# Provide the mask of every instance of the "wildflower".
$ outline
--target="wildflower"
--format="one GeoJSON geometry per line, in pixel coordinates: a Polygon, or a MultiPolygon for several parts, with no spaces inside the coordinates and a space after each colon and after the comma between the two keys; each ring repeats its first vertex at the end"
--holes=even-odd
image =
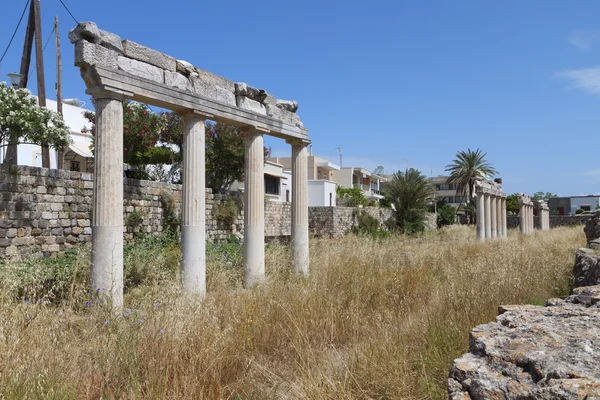
{"type": "Polygon", "coordinates": [[[90,303],[88,300],[85,305],[86,307],[90,307],[90,303]]]}
{"type": "Polygon", "coordinates": [[[164,330],[162,329],[160,329],[159,332],[160,334],[164,334],[164,330]]]}
{"type": "Polygon", "coordinates": [[[108,325],[109,324],[109,320],[106,320],[105,323],[105,325],[108,325]]]}

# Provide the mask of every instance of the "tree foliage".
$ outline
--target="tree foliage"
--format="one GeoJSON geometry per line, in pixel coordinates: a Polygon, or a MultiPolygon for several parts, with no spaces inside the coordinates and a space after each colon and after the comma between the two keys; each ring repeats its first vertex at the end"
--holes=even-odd
{"type": "Polygon", "coordinates": [[[518,198],[517,194],[512,194],[506,197],[506,209],[507,213],[509,213],[513,215],[519,215],[519,205],[518,198]]]}
{"type": "MultiPolygon", "coordinates": [[[[55,149],[61,149],[71,143],[70,130],[60,115],[44,107],[39,106],[35,97],[26,89],[16,89],[0,81],[0,143],[10,138],[11,144],[26,143],[35,144],[55,149]]],[[[4,162],[16,164],[16,159],[5,159],[4,162]]]]}
{"type": "Polygon", "coordinates": [[[364,206],[368,205],[368,201],[359,187],[345,188],[337,185],[336,190],[336,202],[338,206],[342,206],[355,207],[360,205],[364,206]]]}
{"type": "Polygon", "coordinates": [[[456,209],[442,200],[441,200],[436,203],[437,213],[437,226],[441,227],[454,224],[456,221],[456,209]]]}
{"type": "Polygon", "coordinates": [[[403,172],[399,171],[393,174],[391,180],[386,186],[385,195],[391,202],[396,210],[396,222],[400,231],[407,234],[411,234],[421,232],[425,229],[426,223],[425,212],[433,193],[433,188],[428,178],[418,170],[411,168],[403,172]]]}
{"type": "Polygon", "coordinates": [[[241,181],[244,177],[244,168],[245,154],[244,139],[241,133],[237,128],[221,123],[207,124],[206,129],[206,180],[207,186],[211,188],[216,192],[222,192],[228,190],[234,181],[241,181]]]}
{"type": "Polygon", "coordinates": [[[556,194],[549,192],[544,192],[546,193],[539,191],[541,192],[535,192],[532,197],[533,200],[547,200],[554,197],[558,197],[557,194],[556,194]]]}

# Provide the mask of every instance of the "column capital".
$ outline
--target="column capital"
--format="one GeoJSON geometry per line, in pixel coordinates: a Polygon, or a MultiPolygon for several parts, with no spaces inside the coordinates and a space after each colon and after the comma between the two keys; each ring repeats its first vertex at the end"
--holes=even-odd
{"type": "Polygon", "coordinates": [[[191,118],[195,119],[204,120],[215,117],[215,116],[198,110],[192,109],[186,109],[184,110],[175,111],[177,115],[183,118],[191,118]]]}
{"type": "Polygon", "coordinates": [[[288,138],[285,142],[293,146],[302,146],[302,145],[306,147],[312,143],[310,140],[298,138],[288,138]]]}
{"type": "Polygon", "coordinates": [[[123,101],[127,98],[133,97],[133,93],[110,87],[106,86],[96,86],[86,90],[86,93],[90,95],[95,99],[112,99],[116,100],[123,101]]]}

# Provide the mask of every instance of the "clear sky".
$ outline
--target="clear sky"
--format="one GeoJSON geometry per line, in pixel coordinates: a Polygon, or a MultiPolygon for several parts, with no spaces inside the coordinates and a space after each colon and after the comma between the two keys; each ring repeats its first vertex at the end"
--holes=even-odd
{"type": "MultiPolygon", "coordinates": [[[[371,169],[383,164],[387,173],[407,166],[418,168],[426,174],[440,175],[458,149],[482,148],[503,179],[506,193],[548,191],[564,195],[600,194],[600,165],[598,131],[600,127],[600,3],[595,0],[574,2],[542,0],[516,1],[324,1],[190,1],[63,0],[79,21],[95,21],[100,27],[228,78],[262,88],[279,98],[299,100],[299,113],[314,144],[314,153],[339,163],[338,147],[342,148],[344,166],[359,166],[371,169]]],[[[90,104],[77,68],[73,67],[73,47],[67,40],[68,31],[75,24],[58,0],[41,0],[44,42],[52,30],[54,15],[60,16],[62,37],[64,97],[78,97],[90,104]]],[[[2,1],[0,32],[0,52],[4,50],[27,0],[2,1]]],[[[0,68],[0,79],[19,69],[26,19],[0,68]]],[[[44,54],[48,98],[54,98],[55,75],[54,44],[51,40],[44,54]]],[[[274,155],[285,156],[291,151],[282,140],[269,139],[274,155]]],[[[28,85],[35,94],[36,82],[33,78],[28,85]]]]}

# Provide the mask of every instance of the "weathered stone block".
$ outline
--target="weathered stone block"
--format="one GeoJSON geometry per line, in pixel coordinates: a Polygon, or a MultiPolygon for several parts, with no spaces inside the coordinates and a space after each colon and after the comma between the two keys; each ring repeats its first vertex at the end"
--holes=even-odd
{"type": "Polygon", "coordinates": [[[177,63],[176,59],[167,55],[134,42],[127,40],[123,40],[122,42],[124,53],[127,57],[150,64],[168,71],[176,72],[177,67],[177,63]]]}
{"type": "Polygon", "coordinates": [[[289,100],[285,100],[277,99],[277,100],[276,104],[278,108],[294,113],[298,110],[298,103],[297,101],[289,100]]]}
{"type": "Polygon", "coordinates": [[[100,30],[94,22],[80,22],[75,28],[70,31],[68,36],[71,43],[78,43],[82,41],[87,41],[95,44],[100,45],[118,52],[122,54],[123,50],[120,37],[113,33],[102,30],[100,30]]]}
{"type": "Polygon", "coordinates": [[[236,98],[233,92],[230,91],[224,88],[217,86],[216,89],[216,93],[215,100],[228,105],[231,106],[236,106],[236,98]]]}
{"type": "Polygon", "coordinates": [[[95,65],[113,69],[117,69],[117,58],[119,54],[115,51],[106,48],[83,40],[77,42],[75,45],[75,58],[74,62],[77,67],[85,67],[95,65]]]}
{"type": "Polygon", "coordinates": [[[180,73],[185,75],[187,77],[193,76],[196,77],[198,76],[198,72],[197,72],[195,67],[190,63],[186,61],[182,60],[176,60],[176,71],[180,73]]]}
{"type": "Polygon", "coordinates": [[[188,77],[185,76],[180,73],[175,72],[165,71],[165,84],[184,91],[193,92],[193,86],[188,77]]]}
{"type": "Polygon", "coordinates": [[[164,71],[158,67],[139,61],[121,56],[118,56],[117,61],[118,69],[136,76],[142,78],[150,80],[156,82],[160,83],[164,83],[164,71]]]}
{"type": "Polygon", "coordinates": [[[199,68],[196,68],[196,72],[198,73],[198,79],[202,82],[214,87],[218,86],[227,90],[231,92],[235,92],[235,87],[234,82],[220,76],[199,68]]]}
{"type": "Polygon", "coordinates": [[[236,96],[244,96],[249,98],[249,99],[257,101],[263,104],[269,96],[265,90],[252,87],[243,82],[239,82],[234,84],[235,90],[234,92],[236,96]]]}
{"type": "Polygon", "coordinates": [[[265,106],[259,102],[248,98],[244,96],[236,96],[236,103],[239,108],[254,112],[263,115],[267,115],[266,112],[265,106]]]}

